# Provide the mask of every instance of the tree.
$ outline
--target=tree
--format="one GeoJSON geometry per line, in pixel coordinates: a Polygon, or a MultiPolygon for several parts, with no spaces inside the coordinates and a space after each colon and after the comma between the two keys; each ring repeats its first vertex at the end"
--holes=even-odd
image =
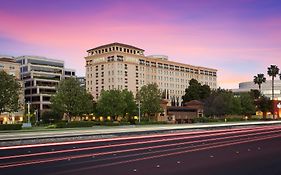
{"type": "Polygon", "coordinates": [[[161,112],[162,110],[161,105],[160,107],[161,99],[161,94],[159,89],[158,88],[157,84],[153,83],[154,84],[149,84],[142,86],[139,92],[139,95],[142,105],[141,104],[141,109],[143,113],[148,115],[148,119],[150,120],[150,118],[153,114],[155,117],[155,114],[161,112]]]}
{"type": "Polygon", "coordinates": [[[210,96],[211,92],[211,90],[209,86],[208,85],[204,85],[202,86],[197,80],[193,79],[192,78],[189,82],[189,84],[188,88],[185,89],[185,94],[186,95],[182,96],[183,102],[187,102],[193,100],[201,100],[205,99],[210,96]]]}
{"type": "Polygon", "coordinates": [[[272,101],[274,98],[274,78],[277,77],[275,76],[279,74],[279,68],[275,65],[270,65],[272,66],[268,67],[268,72],[267,72],[270,77],[271,75],[272,79],[272,101]]]}
{"type": "Polygon", "coordinates": [[[209,86],[207,85],[203,85],[202,87],[201,85],[200,94],[200,99],[204,99],[210,96],[211,92],[211,90],[209,86]]]}
{"type": "Polygon", "coordinates": [[[210,96],[205,99],[204,102],[204,112],[206,116],[210,116],[223,117],[226,115],[240,115],[242,112],[242,107],[241,98],[240,96],[236,96],[230,91],[222,89],[218,88],[220,89],[214,90],[212,91],[210,96]]]}
{"type": "Polygon", "coordinates": [[[255,100],[258,100],[261,95],[261,92],[260,91],[255,89],[251,89],[250,93],[251,97],[255,100]]]}
{"type": "Polygon", "coordinates": [[[76,116],[79,115],[92,113],[93,109],[93,99],[91,94],[87,93],[85,89],[81,87],[79,81],[73,78],[69,78],[69,79],[62,80],[59,84],[56,94],[54,94],[51,98],[51,109],[55,111],[60,112],[67,114],[68,120],[69,121],[70,121],[72,116],[76,116]]]}
{"type": "Polygon", "coordinates": [[[14,112],[18,110],[19,108],[19,99],[20,89],[20,85],[16,80],[14,76],[10,75],[3,71],[0,71],[0,114],[4,112],[14,112]]]}
{"type": "Polygon", "coordinates": [[[222,91],[216,90],[217,91],[213,91],[209,97],[204,100],[204,112],[206,116],[215,116],[220,117],[226,115],[228,112],[229,114],[229,103],[224,96],[222,91]]]}
{"type": "Polygon", "coordinates": [[[246,92],[248,93],[244,93],[240,94],[241,106],[241,111],[242,109],[241,114],[242,114],[246,116],[250,116],[251,118],[252,114],[254,114],[256,110],[255,109],[255,103],[254,98],[251,94],[250,92],[246,92]]]}
{"type": "Polygon", "coordinates": [[[49,111],[44,111],[42,114],[42,121],[45,123],[56,122],[61,121],[63,117],[63,113],[59,112],[60,111],[51,110],[49,111]]]}
{"type": "Polygon", "coordinates": [[[100,98],[97,103],[96,111],[97,115],[105,116],[109,116],[113,117],[113,120],[117,120],[118,115],[119,116],[132,115],[136,114],[137,108],[137,106],[134,100],[134,98],[133,93],[127,90],[119,91],[121,90],[110,90],[106,91],[102,91],[100,98]]]}
{"type": "Polygon", "coordinates": [[[189,82],[189,84],[188,88],[185,89],[185,94],[182,98],[184,102],[187,102],[193,100],[199,100],[200,98],[200,93],[201,85],[197,80],[193,79],[192,78],[189,82]]]}
{"type": "Polygon", "coordinates": [[[258,102],[258,106],[257,104],[259,110],[263,112],[263,118],[266,119],[267,112],[272,111],[272,109],[273,105],[271,100],[267,97],[265,96],[261,96],[258,102]]]}
{"type": "Polygon", "coordinates": [[[135,102],[133,93],[130,91],[129,91],[126,89],[121,92],[122,100],[123,98],[123,103],[125,103],[125,107],[123,111],[123,116],[127,114],[131,116],[136,114],[137,112],[137,107],[136,102],[135,102]]]}
{"type": "Polygon", "coordinates": [[[255,84],[258,84],[259,90],[260,92],[261,90],[261,84],[265,82],[266,82],[266,77],[265,79],[264,74],[256,74],[258,75],[253,77],[255,78],[253,80],[255,84]]]}

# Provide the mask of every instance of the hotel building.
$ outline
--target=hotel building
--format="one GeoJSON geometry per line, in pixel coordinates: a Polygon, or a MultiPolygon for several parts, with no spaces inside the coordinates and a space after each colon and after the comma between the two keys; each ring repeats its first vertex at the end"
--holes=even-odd
{"type": "Polygon", "coordinates": [[[85,57],[86,63],[86,89],[93,95],[95,100],[99,100],[98,99],[102,90],[119,89],[127,89],[135,94],[144,85],[151,83],[156,83],[159,87],[162,93],[165,93],[166,99],[178,98],[179,100],[185,94],[185,90],[189,84],[189,80],[193,78],[197,80],[202,84],[209,85],[212,89],[217,87],[217,70],[215,69],[197,66],[170,61],[167,56],[160,55],[144,56],[144,50],[130,45],[118,43],[113,43],[87,50],[88,55],[85,57]]]}
{"type": "Polygon", "coordinates": [[[43,57],[33,56],[21,56],[17,58],[17,62],[20,63],[20,69],[21,79],[24,83],[24,88],[25,102],[31,102],[31,109],[37,110],[40,116],[44,110],[49,110],[51,102],[50,101],[51,96],[56,93],[56,88],[61,80],[67,78],[71,77],[75,77],[75,70],[71,69],[64,69],[64,61],[53,59],[43,57]]]}

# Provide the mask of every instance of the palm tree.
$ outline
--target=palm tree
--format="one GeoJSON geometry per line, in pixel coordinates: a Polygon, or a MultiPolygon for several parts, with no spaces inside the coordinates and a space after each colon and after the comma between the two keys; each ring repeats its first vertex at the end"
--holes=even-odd
{"type": "Polygon", "coordinates": [[[255,84],[258,84],[259,88],[260,93],[261,91],[261,84],[265,82],[266,82],[266,77],[265,79],[264,74],[256,74],[258,75],[253,77],[255,78],[253,80],[255,84]]]}
{"type": "Polygon", "coordinates": [[[274,78],[277,77],[275,76],[279,74],[279,70],[278,66],[274,65],[270,65],[272,66],[268,67],[268,72],[267,72],[270,77],[271,75],[272,79],[272,101],[274,98],[274,78]]]}

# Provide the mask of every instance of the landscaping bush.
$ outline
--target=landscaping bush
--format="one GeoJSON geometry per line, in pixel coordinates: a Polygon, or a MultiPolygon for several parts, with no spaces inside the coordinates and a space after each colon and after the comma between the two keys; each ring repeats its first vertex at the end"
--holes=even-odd
{"type": "Polygon", "coordinates": [[[139,123],[140,122],[136,122],[136,125],[148,125],[161,124],[169,124],[165,121],[142,121],[139,123]]]}
{"type": "Polygon", "coordinates": [[[193,121],[195,123],[205,123],[214,122],[218,122],[223,120],[224,122],[224,119],[211,118],[205,117],[201,117],[197,118],[194,118],[193,121]]]}
{"type": "Polygon", "coordinates": [[[22,124],[0,124],[0,130],[21,130],[22,128],[22,124]]]}
{"type": "Polygon", "coordinates": [[[56,123],[56,128],[68,128],[85,127],[102,126],[113,126],[128,125],[131,123],[127,122],[105,122],[89,121],[74,121],[72,122],[64,122],[56,123]]]}
{"type": "Polygon", "coordinates": [[[232,122],[241,121],[245,121],[245,119],[241,117],[239,118],[226,118],[227,122],[232,122]]]}
{"type": "Polygon", "coordinates": [[[99,124],[97,123],[99,122],[89,121],[75,121],[71,122],[60,122],[55,124],[56,126],[56,128],[69,128],[84,127],[91,127],[99,124]]]}

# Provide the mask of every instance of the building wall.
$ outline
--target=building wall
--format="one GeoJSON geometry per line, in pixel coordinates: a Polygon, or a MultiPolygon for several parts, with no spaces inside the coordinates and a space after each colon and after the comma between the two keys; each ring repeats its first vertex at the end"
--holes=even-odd
{"type": "MultiPolygon", "coordinates": [[[[258,85],[251,81],[247,82],[245,82],[239,83],[239,89],[234,89],[231,91],[236,92],[247,92],[251,90],[252,89],[257,89],[258,91],[258,85]]],[[[266,82],[261,85],[261,93],[270,98],[271,100],[272,98],[272,82],[271,80],[267,80],[266,82]]],[[[279,79],[275,80],[274,81],[274,97],[279,100],[281,100],[281,80],[277,80],[279,79]]]]}
{"type": "Polygon", "coordinates": [[[19,70],[20,64],[16,63],[14,59],[12,57],[10,58],[3,57],[1,58],[0,56],[0,71],[2,70],[11,75],[16,76],[14,77],[18,80],[20,80],[20,68],[19,70]]]}
{"type": "Polygon", "coordinates": [[[85,57],[86,63],[86,89],[94,96],[95,100],[98,100],[101,90],[120,89],[127,89],[136,94],[139,89],[144,85],[151,83],[156,83],[162,92],[167,92],[167,98],[170,99],[174,96],[180,99],[185,92],[185,88],[188,88],[189,80],[193,78],[198,80],[200,83],[209,85],[212,89],[217,87],[217,70],[209,68],[189,65],[171,61],[170,62],[166,56],[159,55],[155,56],[144,56],[144,50],[133,46],[117,43],[113,43],[88,50],[88,56],[85,57]]]}

